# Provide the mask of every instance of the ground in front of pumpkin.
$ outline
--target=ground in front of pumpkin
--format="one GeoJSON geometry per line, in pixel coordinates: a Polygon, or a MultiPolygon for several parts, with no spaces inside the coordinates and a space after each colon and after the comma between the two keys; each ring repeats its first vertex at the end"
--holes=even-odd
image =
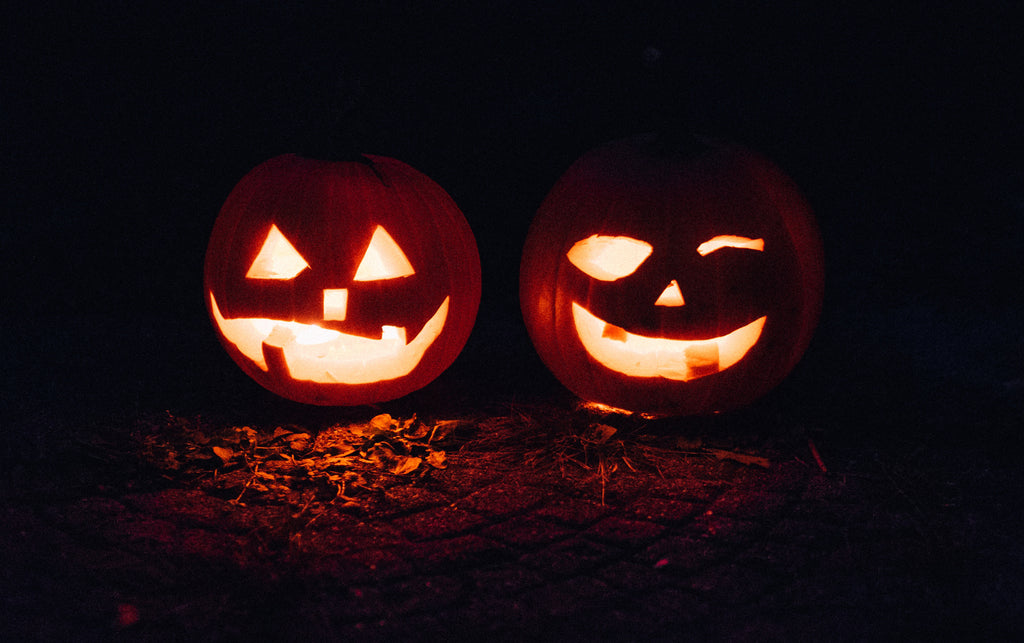
{"type": "MultiPolygon", "coordinates": [[[[0,576],[4,632],[8,640],[235,639],[246,637],[377,640],[482,638],[796,640],[971,639],[1020,635],[1024,626],[1024,551],[1019,538],[1020,468],[1016,458],[964,437],[957,443],[904,439],[792,424],[791,417],[758,413],[704,421],[647,420],[633,416],[604,416],[557,401],[476,410],[469,415],[377,415],[356,420],[282,424],[269,416],[245,426],[215,414],[182,417],[167,413],[135,417],[128,436],[121,427],[93,423],[41,458],[12,458],[5,469],[0,544],[8,559],[0,576]]],[[[1009,432],[1012,417],[985,418],[983,430],[1009,432]]]]}

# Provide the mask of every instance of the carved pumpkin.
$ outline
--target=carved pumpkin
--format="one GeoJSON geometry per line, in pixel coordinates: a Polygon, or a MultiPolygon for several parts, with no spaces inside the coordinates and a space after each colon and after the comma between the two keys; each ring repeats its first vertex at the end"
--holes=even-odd
{"type": "Polygon", "coordinates": [[[272,392],[296,401],[324,405],[354,405],[394,399],[425,386],[452,363],[470,335],[479,304],[481,284],[479,255],[468,222],[446,192],[422,173],[397,160],[370,155],[363,161],[336,162],[286,155],[264,162],[245,176],[229,195],[215,223],[206,255],[204,284],[207,307],[225,349],[248,375],[272,392]]]}
{"type": "Polygon", "coordinates": [[[542,360],[565,386],[582,398],[621,409],[662,414],[704,414],[737,408],[764,394],[788,374],[807,347],[819,314],[823,291],[823,256],[820,238],[810,210],[791,181],[771,163],[746,149],[696,141],[684,148],[667,146],[656,136],[650,135],[609,143],[579,158],[546,196],[530,228],[521,259],[520,304],[529,334],[542,360]]]}

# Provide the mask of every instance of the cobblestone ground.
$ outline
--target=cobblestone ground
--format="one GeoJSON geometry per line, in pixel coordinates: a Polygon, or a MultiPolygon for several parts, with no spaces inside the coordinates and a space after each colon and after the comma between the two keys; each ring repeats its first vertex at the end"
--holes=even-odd
{"type": "Polygon", "coordinates": [[[284,505],[240,506],[186,485],[118,481],[118,474],[35,472],[19,470],[19,485],[36,491],[5,494],[2,507],[0,587],[6,640],[239,640],[253,636],[271,640],[938,640],[981,640],[1021,634],[1024,548],[1017,541],[1013,500],[990,496],[982,478],[996,474],[968,460],[961,465],[974,471],[938,473],[946,464],[919,453],[907,464],[868,450],[832,448],[828,472],[821,470],[807,449],[773,454],[768,467],[705,454],[682,454],[601,473],[575,465],[526,466],[508,455],[470,445],[449,455],[448,467],[425,477],[394,484],[357,506],[322,512],[311,522],[284,505]],[[959,482],[966,478],[982,486],[972,489],[959,482]]]}

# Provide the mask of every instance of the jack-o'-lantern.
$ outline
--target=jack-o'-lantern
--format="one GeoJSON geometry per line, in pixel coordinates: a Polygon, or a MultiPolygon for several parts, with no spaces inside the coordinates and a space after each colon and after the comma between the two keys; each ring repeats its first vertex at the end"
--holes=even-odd
{"type": "Polygon", "coordinates": [[[390,400],[419,389],[434,379],[455,360],[470,334],[479,305],[481,284],[479,254],[468,222],[447,193],[426,176],[398,160],[368,155],[360,161],[326,161],[285,154],[263,163],[246,175],[229,195],[215,223],[206,254],[204,284],[207,307],[222,343],[235,362],[258,383],[278,395],[300,402],[325,405],[353,405],[390,400]]]}
{"type": "Polygon", "coordinates": [[[616,408],[667,415],[705,414],[734,409],[766,393],[788,374],[805,351],[818,318],[823,294],[823,251],[815,221],[794,184],[775,165],[747,149],[692,139],[687,145],[667,144],[655,134],[612,142],[584,155],[570,167],[543,201],[528,233],[521,262],[520,297],[525,324],[542,360],[563,384],[582,398],[616,408]]]}

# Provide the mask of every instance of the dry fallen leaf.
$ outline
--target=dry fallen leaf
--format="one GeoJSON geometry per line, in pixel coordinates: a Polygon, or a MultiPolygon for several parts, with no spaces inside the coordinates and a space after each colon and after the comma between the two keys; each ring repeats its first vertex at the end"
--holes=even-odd
{"type": "Polygon", "coordinates": [[[288,440],[289,448],[293,451],[300,452],[304,452],[309,450],[313,443],[312,437],[307,433],[296,433],[289,435],[288,440]]]}
{"type": "Polygon", "coordinates": [[[430,427],[422,423],[420,423],[410,430],[408,429],[404,430],[404,436],[409,439],[418,440],[427,437],[430,431],[430,427]]]}
{"type": "Polygon", "coordinates": [[[225,465],[233,459],[236,453],[231,449],[223,447],[217,446],[213,446],[212,449],[215,454],[220,458],[225,465]]]}
{"type": "Polygon", "coordinates": [[[428,442],[438,441],[442,440],[450,434],[452,430],[453,430],[463,422],[459,420],[443,420],[435,422],[435,423],[428,442]]]}
{"type": "Polygon", "coordinates": [[[426,460],[429,465],[438,469],[442,469],[447,466],[446,457],[446,451],[432,451],[427,455],[426,460]]]}
{"type": "Polygon", "coordinates": [[[392,431],[398,426],[398,422],[394,420],[390,414],[380,414],[371,419],[368,424],[368,428],[372,436],[373,435],[391,431],[392,431]]]}
{"type": "Polygon", "coordinates": [[[615,434],[617,430],[615,428],[605,424],[594,424],[590,426],[586,439],[587,439],[598,444],[603,444],[615,434]]]}
{"type": "Polygon", "coordinates": [[[422,458],[410,456],[397,456],[395,465],[392,467],[391,472],[397,475],[405,475],[413,472],[418,468],[422,461],[422,458]]]}

